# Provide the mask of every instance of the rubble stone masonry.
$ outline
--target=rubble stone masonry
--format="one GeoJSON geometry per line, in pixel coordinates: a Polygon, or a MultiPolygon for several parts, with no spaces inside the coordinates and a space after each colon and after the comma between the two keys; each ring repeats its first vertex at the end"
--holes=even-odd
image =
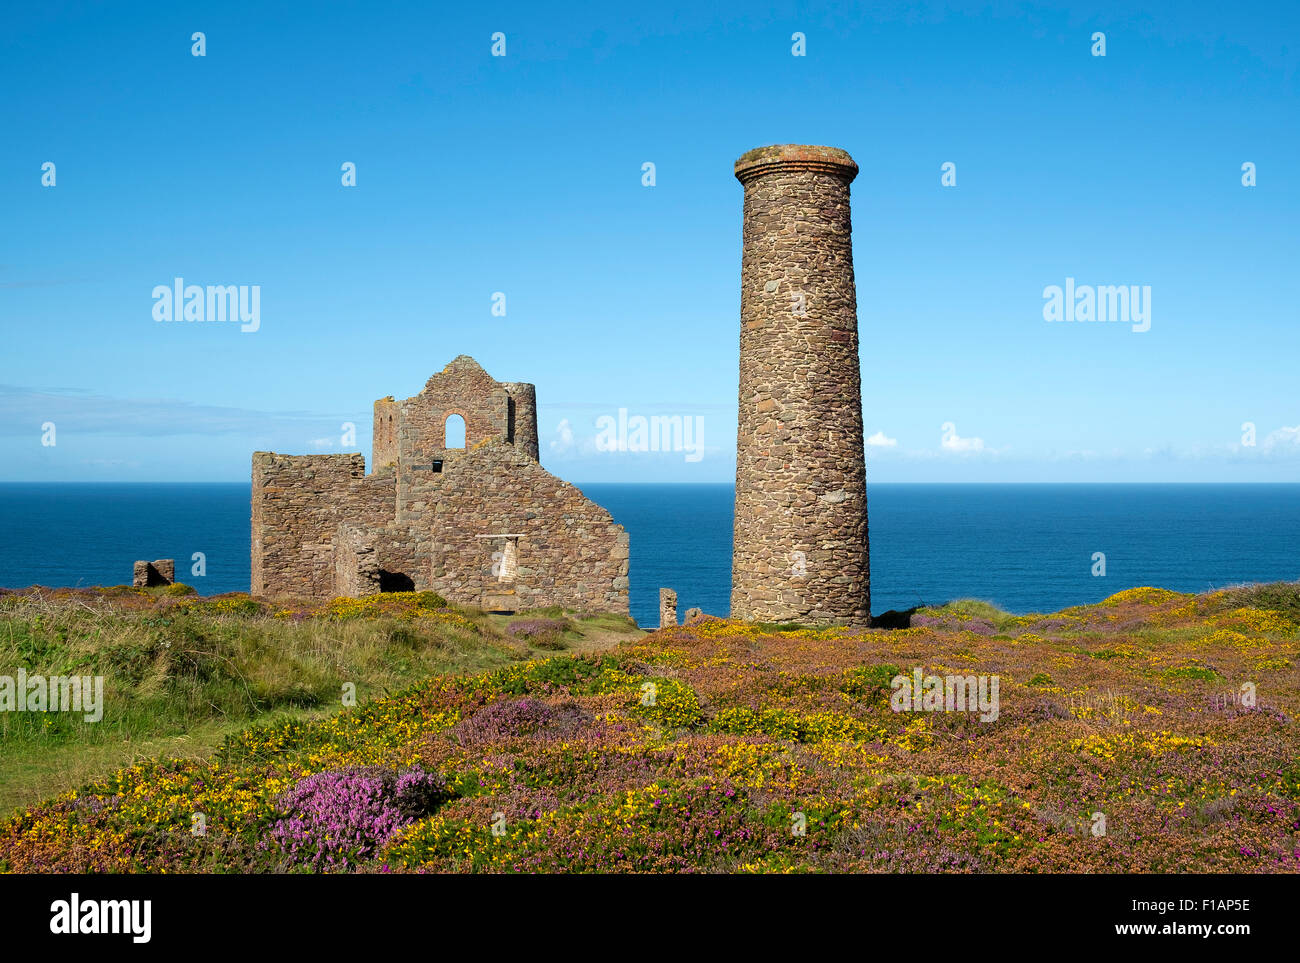
{"type": "Polygon", "coordinates": [[[146,560],[138,560],[133,563],[133,587],[148,587],[175,584],[175,566],[174,559],[159,559],[151,562],[146,560]]]}
{"type": "Polygon", "coordinates": [[[675,590],[668,588],[660,588],[660,628],[666,628],[676,626],[678,622],[677,610],[678,598],[675,590]]]}
{"type": "Polygon", "coordinates": [[[831,147],[780,145],[749,151],[735,163],[735,174],[744,187],[739,403],[731,613],[734,618],[864,625],[870,621],[868,534],[855,286],[851,247],[850,184],[859,169],[847,152],[831,147]]]}
{"type": "Polygon", "coordinates": [[[551,475],[539,464],[535,389],[531,384],[495,381],[470,357],[461,355],[432,377],[418,395],[400,402],[388,397],[374,403],[373,474],[367,475],[361,454],[293,456],[262,452],[253,455],[252,546],[252,593],[258,596],[320,598],[334,595],[361,596],[384,591],[433,590],[455,603],[494,609],[518,610],[551,606],[627,614],[629,538],[604,509],[584,497],[577,488],[551,475]],[[465,419],[465,447],[447,448],[446,424],[453,414],[465,419]]]}
{"type": "Polygon", "coordinates": [[[372,472],[377,472],[381,469],[396,466],[398,457],[397,429],[400,413],[398,405],[392,396],[377,400],[374,404],[372,443],[372,472]]]}
{"type": "Polygon", "coordinates": [[[341,522],[351,520],[375,526],[385,524],[391,515],[391,505],[395,497],[395,480],[392,474],[365,476],[362,454],[291,456],[259,451],[253,455],[251,593],[256,596],[329,597],[335,583],[334,538],[341,522]]]}
{"type": "Polygon", "coordinates": [[[448,599],[497,599],[493,606],[519,610],[557,605],[584,610],[627,613],[629,538],[604,509],[584,497],[578,489],[550,474],[526,453],[498,442],[474,450],[438,474],[427,473],[409,490],[428,506],[427,522],[409,526],[429,543],[416,542],[415,555],[431,559],[430,584],[448,599]],[[517,563],[513,574],[504,568],[507,534],[517,543],[517,563]],[[517,603],[504,606],[498,599],[513,593],[517,603]]]}

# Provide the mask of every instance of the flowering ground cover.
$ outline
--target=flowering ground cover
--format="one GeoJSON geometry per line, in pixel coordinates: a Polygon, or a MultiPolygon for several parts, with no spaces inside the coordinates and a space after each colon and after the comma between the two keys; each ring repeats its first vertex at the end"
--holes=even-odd
{"type": "Polygon", "coordinates": [[[205,759],[227,736],[268,720],[317,718],[406,688],[433,675],[476,673],[562,651],[589,651],[644,634],[626,617],[543,610],[507,617],[454,607],[432,592],[388,593],[363,599],[269,603],[238,593],[202,598],[186,585],[150,588],[0,589],[0,818],[14,809],[80,786],[104,773],[163,755],[205,759]],[[20,672],[31,676],[102,679],[102,719],[76,712],[5,711],[4,678],[18,681],[20,672]]]}
{"type": "Polygon", "coordinates": [[[18,813],[0,825],[0,866],[10,871],[717,872],[1297,872],[1300,868],[1300,594],[1294,584],[1185,595],[1148,588],[1128,590],[1097,604],[1044,615],[1011,616],[975,602],[912,612],[909,627],[849,631],[711,620],[649,634],[604,651],[529,659],[484,672],[439,676],[326,718],[258,724],[230,737],[212,760],[143,762],[18,813]],[[894,711],[894,678],[923,673],[998,678],[997,718],[961,711],[894,711]]]}

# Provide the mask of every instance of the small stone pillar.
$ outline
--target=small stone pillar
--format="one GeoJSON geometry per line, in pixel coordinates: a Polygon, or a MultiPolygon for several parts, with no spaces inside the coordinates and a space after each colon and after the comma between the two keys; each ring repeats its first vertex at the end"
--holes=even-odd
{"type": "Polygon", "coordinates": [[[677,612],[677,594],[674,590],[667,588],[660,588],[660,629],[678,625],[677,612]]]}
{"type": "Polygon", "coordinates": [[[146,587],[175,584],[175,564],[174,559],[161,559],[152,561],[135,561],[133,568],[133,587],[146,587]]]}
{"type": "Polygon", "coordinates": [[[515,581],[518,565],[518,537],[507,537],[503,546],[503,552],[500,565],[500,581],[515,581]]]}
{"type": "Polygon", "coordinates": [[[697,607],[693,607],[686,610],[684,624],[690,626],[701,620],[705,614],[697,607]]]}

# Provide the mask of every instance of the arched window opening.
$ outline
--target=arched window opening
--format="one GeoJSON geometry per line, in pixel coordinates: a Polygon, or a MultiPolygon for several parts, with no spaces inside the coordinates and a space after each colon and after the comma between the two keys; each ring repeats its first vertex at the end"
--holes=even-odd
{"type": "Polygon", "coordinates": [[[466,438],[466,427],[464,418],[456,413],[448,416],[445,425],[445,448],[465,448],[467,443],[466,438]]]}

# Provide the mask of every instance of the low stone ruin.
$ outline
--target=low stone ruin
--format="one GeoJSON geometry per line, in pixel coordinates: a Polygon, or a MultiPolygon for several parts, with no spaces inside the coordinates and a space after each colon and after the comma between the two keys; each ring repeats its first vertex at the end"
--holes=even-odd
{"type": "Polygon", "coordinates": [[[677,594],[674,590],[667,588],[660,588],[660,629],[678,625],[677,612],[677,594]]]}
{"type": "Polygon", "coordinates": [[[151,562],[140,560],[134,561],[133,572],[133,587],[146,587],[172,585],[175,581],[175,564],[174,559],[159,559],[151,562]]]}

